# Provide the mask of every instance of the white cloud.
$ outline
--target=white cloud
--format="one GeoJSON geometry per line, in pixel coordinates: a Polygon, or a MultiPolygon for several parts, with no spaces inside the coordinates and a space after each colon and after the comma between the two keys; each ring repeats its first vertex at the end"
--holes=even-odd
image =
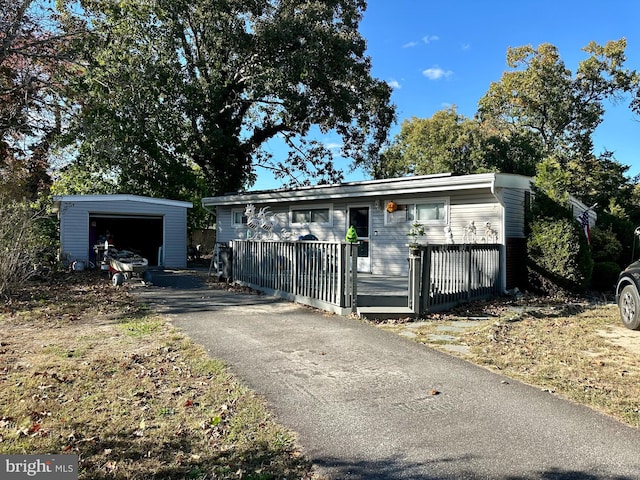
{"type": "Polygon", "coordinates": [[[342,148],[343,145],[341,143],[329,142],[324,144],[325,147],[331,150],[334,150],[342,148]]]}
{"type": "Polygon", "coordinates": [[[463,43],[465,44],[461,44],[461,47],[462,51],[466,51],[470,49],[471,47],[471,45],[467,43],[463,43]]]}
{"type": "Polygon", "coordinates": [[[400,83],[398,81],[394,80],[391,80],[386,83],[393,89],[400,89],[402,88],[400,83]]]}
{"type": "Polygon", "coordinates": [[[424,76],[431,80],[438,80],[442,78],[446,78],[450,77],[454,72],[450,70],[445,70],[437,66],[435,66],[425,70],[422,72],[424,76]]]}
{"type": "MultiPolygon", "coordinates": [[[[439,36],[435,35],[427,35],[422,38],[422,42],[425,44],[429,44],[432,42],[437,41],[439,40],[439,36]]],[[[420,45],[420,41],[411,41],[407,43],[406,43],[401,47],[405,48],[412,48],[417,46],[420,45]]]]}

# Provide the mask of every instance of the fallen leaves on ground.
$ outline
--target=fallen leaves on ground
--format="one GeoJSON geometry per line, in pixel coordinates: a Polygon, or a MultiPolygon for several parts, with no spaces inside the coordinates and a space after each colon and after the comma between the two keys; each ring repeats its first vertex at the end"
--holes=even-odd
{"type": "Polygon", "coordinates": [[[5,304],[0,322],[0,453],[76,453],[80,459],[79,479],[100,478],[127,479],[246,478],[257,472],[255,478],[313,478],[310,466],[296,449],[292,435],[272,420],[263,403],[245,388],[216,361],[129,295],[127,283],[118,289],[94,272],[73,272],[56,278],[50,283],[33,284],[5,304]]]}

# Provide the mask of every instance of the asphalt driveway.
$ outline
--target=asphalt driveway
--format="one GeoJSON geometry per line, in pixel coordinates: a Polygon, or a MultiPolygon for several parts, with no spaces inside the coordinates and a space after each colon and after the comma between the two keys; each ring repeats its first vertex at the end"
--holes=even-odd
{"type": "Polygon", "coordinates": [[[224,361],[252,390],[265,397],[279,422],[297,433],[299,444],[321,474],[332,479],[640,479],[640,431],[591,410],[452,357],[354,319],[327,314],[265,296],[235,293],[205,287],[202,278],[187,272],[155,272],[154,286],[137,290],[143,298],[169,317],[173,324],[206,348],[211,356],[224,361]]]}

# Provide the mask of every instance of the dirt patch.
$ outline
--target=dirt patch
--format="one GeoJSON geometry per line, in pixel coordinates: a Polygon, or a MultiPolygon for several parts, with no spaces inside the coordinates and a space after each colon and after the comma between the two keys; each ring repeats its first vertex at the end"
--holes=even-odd
{"type": "Polygon", "coordinates": [[[640,356],[640,331],[634,331],[628,329],[622,325],[608,325],[606,329],[597,331],[597,333],[614,345],[621,347],[636,355],[640,356]]]}

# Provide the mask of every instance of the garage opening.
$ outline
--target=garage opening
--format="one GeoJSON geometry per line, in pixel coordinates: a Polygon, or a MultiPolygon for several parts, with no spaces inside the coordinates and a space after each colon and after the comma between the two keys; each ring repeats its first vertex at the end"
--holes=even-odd
{"type": "Polygon", "coordinates": [[[90,250],[92,254],[92,261],[96,262],[93,247],[97,244],[103,244],[108,237],[109,241],[116,249],[133,251],[147,259],[150,266],[158,266],[158,250],[163,244],[163,216],[129,216],[107,215],[90,215],[90,230],[89,234],[90,250]]]}

